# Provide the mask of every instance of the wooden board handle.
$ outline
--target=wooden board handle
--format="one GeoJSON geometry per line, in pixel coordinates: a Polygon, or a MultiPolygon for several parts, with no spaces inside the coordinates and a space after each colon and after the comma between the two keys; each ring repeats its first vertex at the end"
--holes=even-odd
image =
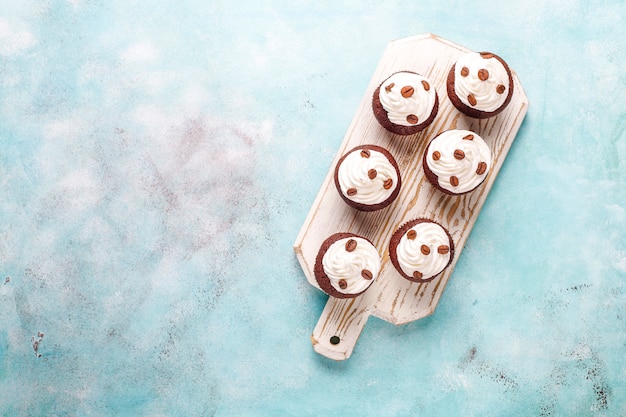
{"type": "Polygon", "coordinates": [[[314,350],[318,353],[331,359],[338,360],[344,360],[350,357],[363,328],[369,317],[370,313],[368,309],[360,307],[363,303],[358,298],[354,299],[337,299],[329,296],[328,301],[314,330],[311,339],[314,350]]]}
{"type": "Polygon", "coordinates": [[[350,232],[369,238],[379,250],[383,261],[380,274],[364,294],[353,299],[329,299],[312,334],[312,342],[316,352],[336,360],[343,360],[349,357],[370,315],[398,325],[417,320],[433,313],[458,260],[467,239],[527,112],[529,103],[518,77],[513,70],[514,91],[511,101],[502,113],[489,119],[475,119],[460,113],[451,103],[446,93],[447,74],[458,57],[470,50],[430,34],[390,41],[366,90],[365,94],[299,234],[293,248],[309,283],[318,288],[314,272],[314,263],[321,244],[331,233],[350,232]],[[402,188],[394,204],[377,212],[369,213],[360,212],[347,206],[338,195],[332,178],[333,168],[343,153],[355,146],[366,143],[383,146],[393,153],[402,171],[402,188]],[[493,155],[493,165],[483,184],[476,190],[465,195],[451,196],[440,192],[427,181],[421,166],[422,155],[429,141],[438,134],[448,129],[465,129],[478,133],[490,147],[493,155]],[[429,78],[439,94],[439,112],[433,124],[418,134],[406,137],[399,137],[384,130],[374,118],[371,105],[372,94],[381,81],[394,72],[408,68],[429,78]],[[447,228],[455,242],[455,257],[451,265],[433,281],[425,284],[412,283],[403,278],[389,262],[388,243],[394,231],[405,222],[420,217],[432,218],[447,228]]]}

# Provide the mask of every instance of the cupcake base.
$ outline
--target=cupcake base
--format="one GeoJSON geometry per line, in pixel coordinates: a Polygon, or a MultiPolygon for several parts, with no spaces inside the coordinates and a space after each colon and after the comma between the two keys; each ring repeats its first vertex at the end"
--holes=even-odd
{"type": "Polygon", "coordinates": [[[390,205],[397,197],[400,191],[402,182],[399,168],[397,163],[391,153],[384,148],[376,145],[361,145],[352,149],[342,156],[335,167],[334,176],[334,182],[337,190],[341,198],[350,206],[360,211],[369,212],[380,210],[390,205]],[[383,201],[373,204],[366,204],[352,200],[342,192],[339,177],[339,170],[341,165],[349,154],[356,151],[367,151],[367,150],[379,152],[384,155],[393,167],[396,172],[397,182],[391,186],[395,187],[392,193],[383,201]]]}
{"type": "Polygon", "coordinates": [[[320,247],[314,265],[314,273],[316,281],[320,289],[330,296],[333,297],[343,299],[356,297],[364,293],[375,279],[375,277],[372,278],[369,286],[364,290],[353,294],[343,293],[336,289],[331,283],[330,279],[326,273],[323,266],[323,258],[329,248],[336,242],[342,239],[354,237],[363,239],[373,245],[370,240],[354,233],[340,232],[332,235],[325,240],[320,247]]]}
{"type": "Polygon", "coordinates": [[[454,192],[440,186],[439,182],[439,178],[429,167],[427,161],[427,157],[430,151],[430,142],[427,146],[422,158],[422,163],[423,169],[425,176],[431,185],[440,191],[446,194],[451,195],[464,195],[471,192],[476,189],[483,184],[487,176],[484,177],[482,181],[473,188],[469,190],[462,192],[454,192]]]}
{"type": "Polygon", "coordinates": [[[508,90],[506,99],[500,107],[493,111],[483,111],[467,105],[461,101],[455,89],[455,72],[456,64],[453,65],[448,74],[447,78],[446,87],[448,96],[451,102],[459,111],[468,116],[479,119],[484,119],[496,116],[504,110],[511,100],[513,94],[514,86],[512,75],[510,69],[505,61],[497,55],[487,52],[480,52],[481,55],[485,54],[498,60],[504,67],[508,75],[508,90]]]}
{"type": "Polygon", "coordinates": [[[409,126],[399,125],[394,123],[389,120],[388,112],[384,108],[380,100],[380,90],[386,80],[385,80],[376,89],[372,97],[372,107],[373,113],[380,125],[390,132],[399,135],[406,136],[416,134],[423,130],[433,122],[438,112],[439,106],[439,101],[437,93],[435,91],[435,101],[434,106],[429,116],[425,120],[421,121],[417,124],[409,126]]]}
{"type": "Polygon", "coordinates": [[[444,271],[452,262],[455,253],[454,242],[447,229],[437,222],[429,219],[419,218],[404,223],[400,228],[395,231],[390,240],[389,247],[389,254],[391,262],[397,271],[406,279],[413,282],[418,282],[422,283],[432,281],[444,271]],[[441,227],[448,239],[448,250],[450,255],[447,263],[440,271],[433,275],[421,278],[405,273],[402,268],[398,259],[397,249],[401,239],[409,230],[420,223],[433,223],[441,227]]]}

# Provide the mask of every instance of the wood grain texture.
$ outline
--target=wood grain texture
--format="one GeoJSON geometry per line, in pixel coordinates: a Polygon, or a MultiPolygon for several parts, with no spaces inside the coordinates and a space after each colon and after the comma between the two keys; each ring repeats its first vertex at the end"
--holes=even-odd
{"type": "Polygon", "coordinates": [[[393,41],[388,44],[317,196],[294,244],[294,250],[309,283],[317,287],[313,270],[316,255],[321,244],[327,237],[336,232],[352,232],[369,238],[378,249],[383,261],[379,277],[364,294],[353,299],[341,300],[330,297],[313,332],[311,339],[316,352],[335,360],[348,359],[369,316],[373,315],[394,324],[404,324],[432,314],[461,254],[465,243],[502,165],[527,111],[529,103],[517,76],[513,74],[515,87],[512,100],[506,109],[495,118],[480,120],[471,118],[459,113],[447,97],[445,84],[448,71],[459,56],[470,50],[431,34],[424,34],[393,41]],[[473,192],[459,196],[446,195],[428,184],[421,167],[422,156],[428,142],[438,134],[448,129],[466,129],[478,133],[492,149],[493,165],[483,184],[473,192]],[[335,164],[344,153],[355,146],[368,143],[385,147],[393,154],[400,168],[403,184],[397,200],[387,208],[371,213],[360,212],[346,205],[337,193],[332,176],[335,164]],[[425,130],[415,135],[405,137],[392,134],[380,126],[373,116],[371,101],[373,92],[383,80],[393,73],[402,70],[412,70],[429,78],[437,90],[440,102],[439,112],[433,123],[425,130]],[[456,255],[450,266],[434,280],[427,283],[413,283],[403,278],[394,268],[389,260],[388,243],[394,231],[405,222],[418,217],[426,217],[437,221],[449,230],[456,246],[456,255]]]}

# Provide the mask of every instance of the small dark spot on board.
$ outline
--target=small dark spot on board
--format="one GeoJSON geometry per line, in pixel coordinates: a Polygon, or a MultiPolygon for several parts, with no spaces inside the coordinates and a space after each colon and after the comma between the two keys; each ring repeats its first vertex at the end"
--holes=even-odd
{"type": "Polygon", "coordinates": [[[4,285],[8,284],[11,280],[10,276],[8,276],[5,278],[4,285]]]}
{"type": "Polygon", "coordinates": [[[330,338],[330,342],[332,345],[336,345],[340,343],[340,338],[337,336],[333,336],[330,338]]]}

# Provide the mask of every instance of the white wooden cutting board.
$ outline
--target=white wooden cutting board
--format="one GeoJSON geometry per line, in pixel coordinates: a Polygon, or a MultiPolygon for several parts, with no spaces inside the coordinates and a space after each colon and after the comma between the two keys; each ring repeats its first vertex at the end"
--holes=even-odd
{"type": "Polygon", "coordinates": [[[452,105],[446,94],[446,78],[449,70],[458,57],[469,50],[432,34],[425,34],[389,42],[318,194],[295,242],[294,249],[309,284],[317,287],[313,271],[316,256],[322,241],[335,232],[352,232],[369,238],[379,250],[383,263],[379,277],[363,295],[352,299],[329,298],[311,337],[315,351],[331,359],[342,360],[350,356],[368,317],[372,315],[397,325],[407,323],[432,314],[462,252],[465,243],[493,184],[527,111],[529,103],[517,76],[513,70],[514,92],[511,102],[503,112],[491,119],[479,120],[464,116],[452,105]],[[462,196],[452,196],[441,193],[428,183],[421,168],[422,155],[428,142],[439,133],[450,129],[466,129],[478,133],[490,147],[494,156],[493,166],[485,181],[477,190],[462,196]],[[351,208],[340,198],[333,182],[333,173],[336,162],[347,150],[364,143],[386,147],[397,160],[402,177],[402,188],[396,201],[385,209],[372,213],[361,212],[351,208]],[[430,126],[419,134],[405,137],[392,134],[382,128],[374,118],[371,106],[372,95],[377,86],[392,73],[402,70],[409,70],[422,74],[431,80],[438,92],[440,103],[438,115],[430,126]],[[388,242],[394,231],[405,222],[418,217],[425,217],[438,221],[449,230],[455,245],[455,258],[450,266],[434,280],[427,283],[413,283],[403,278],[394,268],[389,259],[388,242]]]}

